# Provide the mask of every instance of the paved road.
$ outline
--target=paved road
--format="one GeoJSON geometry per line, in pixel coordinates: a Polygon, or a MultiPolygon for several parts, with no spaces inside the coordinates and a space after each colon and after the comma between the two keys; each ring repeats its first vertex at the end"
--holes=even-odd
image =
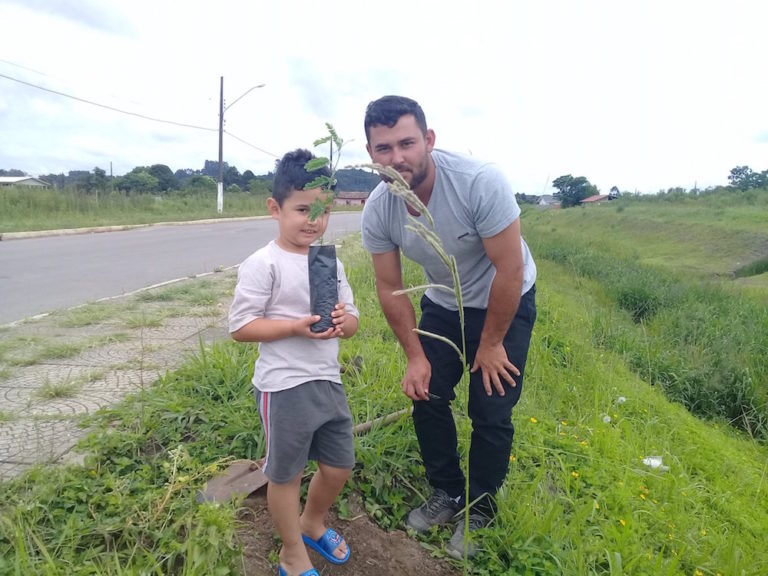
{"type": "MultiPolygon", "coordinates": [[[[111,232],[53,236],[4,241],[0,242],[0,325],[11,323],[31,316],[123,294],[142,288],[173,280],[212,272],[219,267],[228,268],[237,264],[276,235],[277,223],[272,218],[178,225],[162,225],[111,232]]],[[[357,212],[333,214],[324,241],[329,242],[342,236],[359,230],[361,213],[357,212]]]]}

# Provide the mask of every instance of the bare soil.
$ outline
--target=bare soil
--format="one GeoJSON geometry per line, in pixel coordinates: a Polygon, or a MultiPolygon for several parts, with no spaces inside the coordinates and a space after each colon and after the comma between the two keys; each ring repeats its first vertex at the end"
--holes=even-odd
{"type": "MultiPolygon", "coordinates": [[[[359,502],[353,500],[350,504],[351,520],[341,520],[332,509],[326,524],[332,527],[345,537],[351,552],[349,561],[342,566],[331,565],[313,551],[308,551],[318,573],[325,576],[364,576],[368,575],[389,576],[415,575],[422,576],[455,576],[462,573],[458,564],[450,560],[435,557],[415,539],[411,538],[402,530],[387,532],[380,529],[367,516],[359,502]]],[[[242,524],[239,534],[243,548],[243,576],[275,576],[278,567],[270,561],[270,554],[275,557],[279,550],[279,544],[272,521],[266,506],[266,489],[262,489],[247,498],[243,503],[242,524]]]]}

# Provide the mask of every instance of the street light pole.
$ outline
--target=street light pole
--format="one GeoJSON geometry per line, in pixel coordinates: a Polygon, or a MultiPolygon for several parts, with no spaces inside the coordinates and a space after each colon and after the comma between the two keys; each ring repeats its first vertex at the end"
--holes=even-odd
{"type": "Polygon", "coordinates": [[[223,116],[224,112],[223,101],[223,75],[220,79],[220,103],[219,126],[219,137],[218,160],[218,171],[217,194],[217,211],[220,215],[223,211],[223,116]]]}
{"type": "Polygon", "coordinates": [[[218,168],[217,197],[217,211],[220,215],[223,211],[223,136],[224,112],[230,108],[238,101],[254,89],[265,87],[263,83],[250,88],[226,107],[224,107],[223,88],[223,75],[220,79],[220,103],[219,126],[219,145],[218,168]]]}

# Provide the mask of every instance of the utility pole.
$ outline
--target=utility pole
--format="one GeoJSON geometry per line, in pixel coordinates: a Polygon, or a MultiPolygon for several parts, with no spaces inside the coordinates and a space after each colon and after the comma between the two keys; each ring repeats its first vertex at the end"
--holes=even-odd
{"type": "Polygon", "coordinates": [[[220,103],[219,126],[219,147],[218,170],[217,195],[217,209],[218,213],[223,213],[223,136],[224,112],[251,91],[255,89],[265,87],[263,83],[252,87],[235,99],[225,109],[223,94],[223,75],[220,79],[220,103]]]}
{"type": "Polygon", "coordinates": [[[223,97],[223,75],[220,79],[220,105],[219,126],[218,171],[217,194],[217,211],[220,215],[223,211],[223,116],[224,112],[223,97]]]}

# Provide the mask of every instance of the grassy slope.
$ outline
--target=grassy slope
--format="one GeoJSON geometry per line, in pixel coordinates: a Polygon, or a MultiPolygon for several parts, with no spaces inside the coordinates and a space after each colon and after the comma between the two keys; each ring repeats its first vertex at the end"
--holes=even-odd
{"type": "MultiPolygon", "coordinates": [[[[630,323],[598,283],[541,257],[539,263],[539,312],[522,401],[514,415],[517,432],[509,477],[501,493],[499,520],[482,534],[483,551],[468,572],[478,574],[760,574],[768,559],[763,540],[768,530],[768,450],[721,421],[703,422],[631,373],[622,355],[593,346],[592,327],[602,322],[630,323]],[[641,462],[648,455],[661,455],[668,472],[653,471],[641,462]]],[[[187,558],[186,570],[193,574],[236,565],[236,549],[231,548],[233,510],[190,506],[190,497],[223,457],[256,457],[261,449],[260,431],[248,429],[255,409],[247,392],[249,356],[236,344],[226,343],[170,376],[152,393],[107,413],[100,426],[112,433],[95,435],[89,443],[96,456],[82,469],[33,474],[7,487],[0,509],[0,572],[70,574],[75,566],[99,565],[101,574],[175,565],[187,558]],[[198,551],[193,565],[186,551],[198,551]]],[[[346,243],[341,254],[364,319],[358,337],[342,342],[341,359],[363,356],[362,369],[344,375],[353,413],[358,422],[408,406],[398,387],[403,368],[402,356],[378,309],[368,260],[356,240],[346,243]]],[[[368,512],[385,527],[399,526],[408,509],[427,489],[419,464],[412,427],[407,420],[377,429],[357,441],[358,468],[352,486],[363,494],[368,512]]],[[[552,214],[526,214],[523,228],[530,241],[556,227],[560,235],[592,239],[609,225],[575,210],[552,214]]],[[[629,232],[646,230],[655,207],[641,206],[635,222],[627,206],[620,240],[610,243],[617,250],[631,250],[637,239],[629,232]]],[[[425,535],[424,546],[440,548],[448,530],[425,535]]],[[[687,250],[675,248],[705,278],[710,273],[687,250]]],[[[468,439],[468,422],[458,415],[461,438],[468,439]]],[[[408,282],[418,283],[418,271],[408,266],[408,282]]],[[[668,246],[656,232],[657,248],[668,246]]],[[[667,235],[680,226],[671,219],[667,235]]]]}

